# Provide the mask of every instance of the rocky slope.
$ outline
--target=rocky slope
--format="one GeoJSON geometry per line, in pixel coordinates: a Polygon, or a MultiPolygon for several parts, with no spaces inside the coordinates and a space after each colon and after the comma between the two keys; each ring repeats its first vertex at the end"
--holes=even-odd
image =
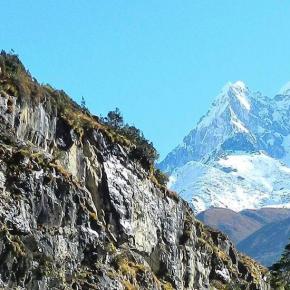
{"type": "Polygon", "coordinates": [[[100,123],[97,118],[83,111],[61,91],[54,90],[49,86],[41,86],[29,75],[16,57],[2,52],[0,56],[0,195],[0,288],[9,289],[141,289],[232,289],[237,286],[243,289],[270,289],[266,281],[267,271],[251,259],[237,252],[231,241],[222,233],[208,228],[196,220],[189,205],[174,194],[158,184],[151,170],[144,169],[132,156],[135,145],[112,129],[100,123]]]}
{"type": "Polygon", "coordinates": [[[158,166],[171,174],[171,180],[169,186],[176,191],[191,204],[196,213],[203,211],[211,207],[218,207],[227,208],[237,211],[250,208],[252,209],[264,207],[290,207],[290,145],[290,91],[286,88],[272,99],[250,91],[244,83],[239,81],[235,83],[226,85],[214,102],[207,114],[199,121],[197,125],[184,139],[182,143],[171,152],[167,156],[158,166]]]}

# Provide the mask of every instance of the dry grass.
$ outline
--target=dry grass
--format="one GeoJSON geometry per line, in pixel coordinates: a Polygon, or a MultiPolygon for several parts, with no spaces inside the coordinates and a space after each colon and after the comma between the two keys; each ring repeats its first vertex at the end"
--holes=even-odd
{"type": "Polygon", "coordinates": [[[110,242],[106,245],[105,250],[111,255],[115,254],[117,250],[115,245],[111,242],[110,242]]]}
{"type": "Polygon", "coordinates": [[[257,262],[253,260],[249,257],[240,253],[239,254],[239,259],[243,264],[249,271],[252,275],[255,283],[259,283],[259,282],[261,278],[261,274],[264,275],[265,275],[268,273],[268,269],[267,269],[261,265],[257,262]]]}
{"type": "Polygon", "coordinates": [[[89,214],[90,220],[92,220],[97,221],[98,219],[97,213],[95,212],[90,212],[89,214]]]}
{"type": "Polygon", "coordinates": [[[164,281],[163,281],[161,285],[162,285],[162,290],[174,290],[174,289],[171,283],[164,281]]]}
{"type": "Polygon", "coordinates": [[[144,272],[147,270],[145,266],[142,264],[137,264],[133,262],[128,260],[127,258],[121,257],[120,256],[116,258],[116,262],[118,270],[124,275],[128,275],[134,278],[136,278],[137,273],[140,272],[144,272]]]}
{"type": "Polygon", "coordinates": [[[1,240],[5,241],[10,248],[13,253],[17,256],[23,257],[26,256],[26,251],[25,247],[23,243],[18,236],[14,236],[10,234],[6,226],[7,225],[2,224],[1,226],[0,233],[1,240]]]}
{"type": "Polygon", "coordinates": [[[125,280],[123,281],[122,282],[122,283],[125,288],[125,290],[139,290],[139,287],[137,287],[132,284],[131,283],[131,282],[125,280]]]}
{"type": "Polygon", "coordinates": [[[178,203],[180,199],[177,193],[168,189],[166,186],[159,183],[154,174],[154,168],[151,168],[149,178],[152,183],[166,196],[178,203]]]}

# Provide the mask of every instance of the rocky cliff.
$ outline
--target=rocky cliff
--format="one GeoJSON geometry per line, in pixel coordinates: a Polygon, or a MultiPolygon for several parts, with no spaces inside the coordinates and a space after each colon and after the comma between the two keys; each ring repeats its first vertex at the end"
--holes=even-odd
{"type": "Polygon", "coordinates": [[[98,119],[83,111],[62,92],[40,84],[27,73],[17,57],[2,52],[0,58],[0,207],[0,288],[9,289],[147,289],[165,290],[177,289],[270,289],[267,282],[267,271],[251,259],[238,253],[229,239],[221,233],[208,228],[196,220],[188,204],[157,183],[153,174],[132,157],[131,153],[135,145],[123,136],[100,123],[98,119]]]}

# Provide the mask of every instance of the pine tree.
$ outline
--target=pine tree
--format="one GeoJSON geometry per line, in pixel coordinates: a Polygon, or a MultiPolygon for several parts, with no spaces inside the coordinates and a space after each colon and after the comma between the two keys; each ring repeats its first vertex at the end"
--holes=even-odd
{"type": "Polygon", "coordinates": [[[83,96],[82,95],[81,104],[82,109],[86,108],[86,102],[83,96]]]}
{"type": "Polygon", "coordinates": [[[124,122],[123,117],[119,108],[116,108],[114,111],[110,111],[107,115],[106,122],[107,120],[108,125],[109,125],[115,128],[122,128],[124,126],[124,122]]]}
{"type": "Polygon", "coordinates": [[[272,279],[272,286],[276,288],[273,289],[281,289],[290,290],[290,244],[287,244],[285,248],[283,253],[279,261],[271,266],[270,271],[271,269],[272,279]]]}
{"type": "Polygon", "coordinates": [[[88,113],[89,111],[86,105],[86,102],[84,97],[82,95],[81,103],[81,107],[83,111],[88,113]]]}

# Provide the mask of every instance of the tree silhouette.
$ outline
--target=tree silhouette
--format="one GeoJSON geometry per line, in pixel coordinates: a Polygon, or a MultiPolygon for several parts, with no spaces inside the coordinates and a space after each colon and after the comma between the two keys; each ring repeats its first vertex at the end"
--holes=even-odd
{"type": "Polygon", "coordinates": [[[106,119],[106,123],[110,126],[114,127],[115,128],[122,128],[124,124],[124,122],[123,117],[119,108],[117,108],[113,111],[108,112],[106,119]]]}
{"type": "Polygon", "coordinates": [[[273,287],[280,287],[276,289],[281,289],[290,290],[290,244],[286,245],[283,253],[279,261],[272,265],[270,268],[272,276],[272,283],[273,287]]]}
{"type": "Polygon", "coordinates": [[[86,105],[86,102],[84,97],[82,95],[81,102],[81,106],[82,110],[88,113],[89,111],[86,105]]]}

